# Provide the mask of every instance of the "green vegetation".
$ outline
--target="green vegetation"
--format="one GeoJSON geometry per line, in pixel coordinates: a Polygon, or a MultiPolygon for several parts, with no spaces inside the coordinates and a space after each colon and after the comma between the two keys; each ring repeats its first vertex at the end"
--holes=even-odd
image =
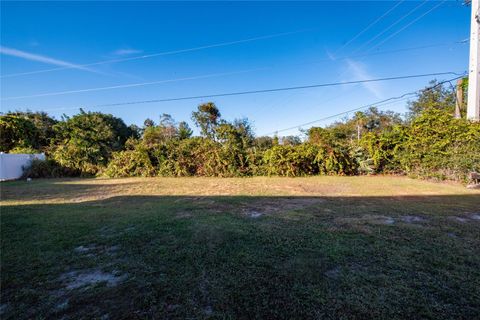
{"type": "Polygon", "coordinates": [[[201,104],[192,114],[192,120],[199,129],[201,136],[192,136],[193,132],[186,122],[177,123],[169,114],[161,114],[158,125],[152,119],[146,119],[143,128],[125,125],[123,121],[111,115],[97,112],[82,112],[70,118],[65,117],[60,121],[53,120],[44,113],[20,112],[10,113],[0,116],[1,151],[14,153],[41,151],[45,152],[49,161],[48,165],[35,166],[24,174],[31,177],[57,177],[63,173],[67,175],[122,177],[139,176],[206,176],[229,177],[266,175],[291,176],[322,175],[347,175],[393,173],[444,180],[465,181],[469,171],[480,171],[480,124],[453,117],[455,99],[453,90],[433,82],[428,88],[421,92],[415,100],[410,102],[410,113],[405,117],[390,111],[381,111],[374,107],[324,128],[313,127],[305,131],[305,139],[296,136],[276,137],[255,137],[249,119],[224,120],[215,103],[201,104]]]}
{"type": "Polygon", "coordinates": [[[116,179],[43,179],[2,183],[1,192],[1,295],[0,310],[2,319],[187,319],[477,319],[480,315],[480,193],[452,183],[438,183],[395,177],[324,177],[298,178],[138,178],[116,179]]]}

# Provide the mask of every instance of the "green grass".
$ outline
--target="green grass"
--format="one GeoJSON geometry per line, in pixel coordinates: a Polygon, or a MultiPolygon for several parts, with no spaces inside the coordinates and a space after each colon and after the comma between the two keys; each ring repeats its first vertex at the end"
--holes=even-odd
{"type": "Polygon", "coordinates": [[[466,189],[460,185],[433,183],[396,177],[313,177],[309,178],[267,178],[223,179],[206,178],[88,179],[17,181],[1,184],[1,319],[92,319],[207,319],[480,319],[480,219],[480,192],[466,189]],[[89,282],[88,276],[104,276],[107,281],[89,282]]]}

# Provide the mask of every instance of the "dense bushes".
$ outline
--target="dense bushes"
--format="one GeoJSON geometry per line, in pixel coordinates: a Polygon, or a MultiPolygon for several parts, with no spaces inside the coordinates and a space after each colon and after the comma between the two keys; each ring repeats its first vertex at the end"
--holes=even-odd
{"type": "Polygon", "coordinates": [[[127,127],[123,121],[111,115],[95,112],[82,112],[70,118],[66,117],[59,121],[50,118],[44,113],[21,112],[9,113],[0,117],[1,150],[8,152],[45,152],[49,161],[42,163],[36,161],[26,174],[32,177],[54,177],[76,175],[103,175],[111,177],[146,176],[210,176],[225,177],[262,175],[295,176],[318,175],[343,175],[389,173],[401,173],[432,178],[463,180],[470,171],[480,171],[480,124],[461,119],[455,119],[452,115],[453,92],[441,87],[432,87],[419,94],[418,100],[412,101],[409,115],[405,120],[397,113],[371,108],[364,112],[357,112],[352,118],[337,122],[324,128],[312,127],[306,133],[307,138],[304,142],[298,136],[276,137],[255,137],[250,123],[247,119],[238,119],[231,122],[224,120],[214,103],[201,104],[197,111],[192,113],[192,119],[202,135],[192,137],[193,132],[186,122],[177,123],[169,114],[161,114],[158,125],[151,119],[146,119],[143,128],[133,126],[127,127]]]}
{"type": "Polygon", "coordinates": [[[409,127],[404,128],[404,139],[397,149],[396,156],[401,164],[401,168],[408,173],[442,179],[465,180],[470,171],[480,171],[480,123],[472,123],[463,119],[456,119],[447,112],[432,108],[425,111],[418,117],[414,119],[409,127]]]}
{"type": "Polygon", "coordinates": [[[62,166],[55,161],[50,159],[42,160],[34,159],[28,167],[24,168],[23,177],[26,178],[55,178],[66,177],[85,176],[85,174],[78,170],[67,168],[62,166]]]}
{"type": "Polygon", "coordinates": [[[52,153],[52,158],[56,160],[62,166],[90,174],[95,174],[108,164],[113,152],[122,150],[126,141],[132,134],[129,129],[122,120],[111,115],[94,112],[84,112],[82,109],[79,114],[60,122],[54,126],[55,134],[55,147],[52,153]]]}
{"type": "Polygon", "coordinates": [[[128,142],[131,146],[130,149],[113,153],[112,158],[109,163],[103,174],[110,177],[122,177],[139,176],[146,177],[155,175],[156,171],[152,164],[146,148],[132,140],[128,142]]]}

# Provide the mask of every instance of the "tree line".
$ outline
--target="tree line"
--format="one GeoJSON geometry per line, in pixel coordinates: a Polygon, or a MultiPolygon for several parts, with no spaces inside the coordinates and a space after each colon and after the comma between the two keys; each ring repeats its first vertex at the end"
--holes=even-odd
{"type": "Polygon", "coordinates": [[[409,102],[409,112],[405,116],[389,111],[382,111],[373,107],[325,127],[313,127],[303,132],[303,136],[255,136],[251,122],[247,119],[237,119],[230,121],[223,119],[219,108],[212,102],[201,104],[192,114],[192,120],[201,134],[193,137],[193,131],[185,121],[177,122],[169,114],[162,114],[157,121],[146,119],[142,127],[134,125],[127,126],[122,119],[106,113],[81,111],[72,117],[64,116],[58,121],[44,112],[8,112],[0,116],[0,151],[11,153],[26,153],[45,152],[48,161],[35,161],[24,175],[30,177],[94,176],[99,175],[111,177],[150,176],[216,176],[221,177],[270,175],[287,176],[379,174],[385,173],[402,174],[440,179],[465,180],[470,171],[480,171],[480,124],[453,117],[456,93],[450,88],[435,84],[420,92],[414,100],[409,102]]]}

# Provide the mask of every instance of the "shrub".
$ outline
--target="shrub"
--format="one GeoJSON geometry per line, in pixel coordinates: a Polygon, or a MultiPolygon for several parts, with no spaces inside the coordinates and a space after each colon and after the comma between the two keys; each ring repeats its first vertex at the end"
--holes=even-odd
{"type": "Polygon", "coordinates": [[[310,144],[302,144],[297,146],[289,145],[276,145],[266,151],[263,156],[263,170],[267,175],[290,176],[292,177],[316,174],[319,172],[317,163],[318,147],[310,144]]]}
{"type": "Polygon", "coordinates": [[[11,115],[2,115],[0,118],[0,152],[8,152],[12,149],[17,148],[35,148],[38,146],[36,142],[37,141],[38,133],[33,122],[30,120],[22,117],[11,115]]]}
{"type": "Polygon", "coordinates": [[[318,171],[320,174],[331,175],[352,175],[357,173],[358,166],[354,158],[352,157],[347,149],[339,148],[320,148],[315,158],[315,162],[318,167],[318,171]]]}
{"type": "Polygon", "coordinates": [[[405,132],[405,142],[398,147],[395,154],[404,170],[408,173],[425,177],[433,177],[441,179],[466,180],[469,171],[480,171],[480,123],[471,122],[464,119],[456,119],[448,112],[433,108],[424,111],[419,117],[414,119],[411,125],[405,132]]]}
{"type": "Polygon", "coordinates": [[[131,132],[122,120],[111,115],[97,112],[85,112],[81,109],[81,113],[56,124],[54,128],[56,135],[56,146],[53,152],[53,157],[57,162],[63,166],[84,172],[88,174],[96,174],[108,164],[113,152],[122,150],[127,139],[131,132]]]}
{"type": "Polygon", "coordinates": [[[8,152],[11,154],[36,154],[40,153],[40,151],[36,149],[29,147],[15,147],[8,152]]]}
{"type": "Polygon", "coordinates": [[[128,177],[137,176],[146,177],[155,175],[156,171],[151,162],[148,153],[146,149],[140,146],[132,150],[127,150],[113,153],[112,158],[105,170],[102,172],[105,176],[117,178],[122,177],[128,177]]]}
{"type": "Polygon", "coordinates": [[[399,160],[396,156],[396,151],[403,145],[405,138],[405,127],[397,126],[389,130],[377,133],[375,132],[369,132],[363,135],[358,143],[358,147],[355,151],[355,157],[361,173],[398,173],[401,169],[399,160]]]}
{"type": "Polygon", "coordinates": [[[73,177],[83,175],[79,170],[70,169],[62,166],[55,161],[50,159],[42,160],[34,159],[28,167],[23,167],[23,173],[22,178],[52,178],[69,177],[73,177]]]}

